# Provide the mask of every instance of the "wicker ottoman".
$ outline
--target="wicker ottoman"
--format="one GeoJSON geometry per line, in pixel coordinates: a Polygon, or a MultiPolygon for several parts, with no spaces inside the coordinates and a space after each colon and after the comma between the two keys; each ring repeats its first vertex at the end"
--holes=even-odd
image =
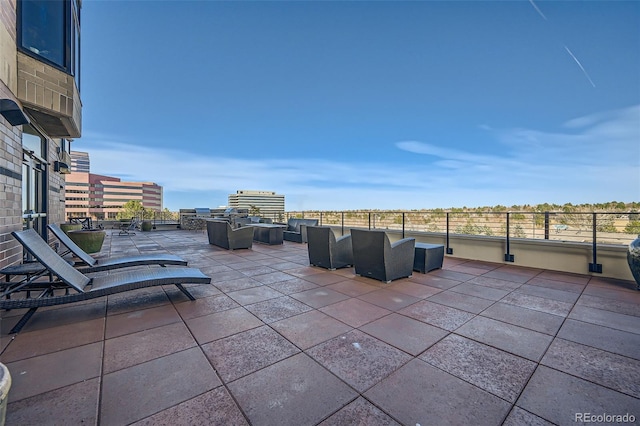
{"type": "Polygon", "coordinates": [[[413,270],[423,273],[436,269],[442,268],[444,256],[444,245],[421,243],[415,243],[415,252],[413,270]]]}

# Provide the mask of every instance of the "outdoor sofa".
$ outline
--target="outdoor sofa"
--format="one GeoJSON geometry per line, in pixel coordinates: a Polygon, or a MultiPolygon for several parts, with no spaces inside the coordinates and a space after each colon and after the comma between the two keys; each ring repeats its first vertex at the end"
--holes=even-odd
{"type": "Polygon", "coordinates": [[[306,243],[308,239],[307,238],[307,226],[318,226],[318,219],[289,218],[287,224],[282,223],[281,225],[286,225],[287,227],[283,232],[283,240],[301,243],[306,243]]]}

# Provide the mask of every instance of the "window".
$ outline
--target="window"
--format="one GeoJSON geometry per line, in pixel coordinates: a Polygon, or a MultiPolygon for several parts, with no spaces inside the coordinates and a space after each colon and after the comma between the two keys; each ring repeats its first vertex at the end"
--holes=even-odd
{"type": "Polygon", "coordinates": [[[22,137],[23,152],[22,175],[22,194],[23,228],[35,228],[41,235],[46,236],[46,214],[47,216],[46,201],[46,140],[43,135],[30,125],[24,125],[22,137]]]}
{"type": "Polygon", "coordinates": [[[76,83],[80,88],[80,9],[78,0],[21,0],[18,4],[18,18],[19,28],[18,33],[20,50],[32,56],[37,57],[75,77],[76,83]]]}

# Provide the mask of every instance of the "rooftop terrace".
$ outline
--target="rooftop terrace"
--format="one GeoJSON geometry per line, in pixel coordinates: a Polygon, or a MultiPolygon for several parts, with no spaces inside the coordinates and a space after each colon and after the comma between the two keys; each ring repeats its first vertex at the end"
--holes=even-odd
{"type": "Polygon", "coordinates": [[[640,295],[632,282],[446,257],[443,269],[386,284],[354,275],[353,268],[331,271],[308,266],[307,245],[285,242],[283,246],[253,245],[253,249],[230,252],[210,245],[203,231],[142,231],[133,236],[107,235],[101,256],[120,256],[142,253],[167,252],[180,255],[211,277],[213,285],[188,286],[198,300],[191,302],[173,286],[138,290],[87,302],[39,310],[17,336],[7,335],[24,311],[2,312],[0,360],[8,366],[13,378],[7,413],[7,425],[60,424],[145,425],[167,424],[274,425],[393,425],[477,424],[482,425],[573,424],[589,415],[631,415],[640,420],[640,295]]]}

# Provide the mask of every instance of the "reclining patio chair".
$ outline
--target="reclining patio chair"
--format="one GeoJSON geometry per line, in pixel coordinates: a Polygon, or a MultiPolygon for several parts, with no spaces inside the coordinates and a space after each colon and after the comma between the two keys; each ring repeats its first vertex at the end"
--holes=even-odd
{"type": "Polygon", "coordinates": [[[203,274],[199,269],[191,268],[160,268],[114,272],[106,275],[89,278],[69,264],[65,259],[61,257],[32,229],[21,231],[15,231],[11,234],[56,278],[51,281],[32,281],[29,286],[21,286],[6,290],[0,296],[0,309],[18,309],[25,308],[29,309],[16,325],[10,333],[16,333],[20,330],[39,307],[51,306],[77,302],[122,292],[154,286],[169,285],[174,285],[191,300],[196,300],[182,284],[210,284],[211,278],[203,274]],[[42,292],[35,298],[29,297],[29,293],[37,289],[42,292]],[[10,298],[20,292],[27,293],[26,297],[18,298],[10,298]]]}
{"type": "Polygon", "coordinates": [[[135,235],[134,231],[140,228],[140,224],[137,218],[133,217],[132,216],[131,222],[128,224],[123,224],[120,226],[120,230],[118,234],[119,235],[135,235]]]}
{"type": "Polygon", "coordinates": [[[311,265],[317,266],[333,270],[347,266],[353,265],[353,257],[351,235],[343,236],[337,239],[332,229],[327,226],[307,226],[308,249],[309,261],[311,265]]]}
{"type": "Polygon", "coordinates": [[[406,238],[395,242],[391,244],[388,237],[384,231],[351,229],[355,273],[360,276],[372,278],[388,283],[393,280],[411,276],[413,271],[415,244],[415,238],[406,238]]]}
{"type": "Polygon", "coordinates": [[[97,260],[83,250],[68,237],[57,224],[49,224],[48,228],[56,237],[59,241],[67,247],[69,251],[82,261],[86,266],[80,267],[79,270],[84,273],[93,272],[97,272],[106,270],[145,265],[161,265],[159,266],[173,265],[186,266],[188,262],[177,256],[169,254],[164,254],[142,255],[104,259],[97,260]]]}

